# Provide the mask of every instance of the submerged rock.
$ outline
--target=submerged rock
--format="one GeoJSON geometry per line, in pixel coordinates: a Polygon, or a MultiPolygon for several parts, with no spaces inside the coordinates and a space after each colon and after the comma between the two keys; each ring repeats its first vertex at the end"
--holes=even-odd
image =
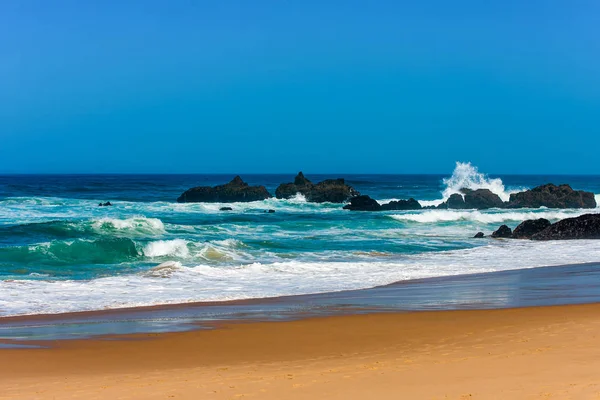
{"type": "Polygon", "coordinates": [[[483,232],[479,232],[473,237],[476,238],[484,238],[485,236],[483,232]]]}
{"type": "Polygon", "coordinates": [[[108,202],[102,203],[103,202],[99,203],[99,205],[97,206],[101,207],[112,206],[111,202],[110,201],[106,201],[108,202]]]}
{"type": "Polygon", "coordinates": [[[269,210],[266,210],[263,212],[268,213],[275,213],[275,210],[271,209],[267,209],[269,210]]]}
{"type": "Polygon", "coordinates": [[[350,199],[350,204],[345,205],[343,208],[353,211],[393,211],[414,210],[418,210],[422,208],[419,202],[413,198],[406,200],[391,201],[390,203],[380,204],[378,202],[367,195],[362,195],[350,199]]]}
{"type": "Polygon", "coordinates": [[[578,217],[564,219],[551,225],[542,231],[533,235],[531,238],[534,240],[559,240],[582,239],[600,239],[600,214],[586,214],[578,217]]]}
{"type": "Polygon", "coordinates": [[[247,202],[263,200],[273,197],[264,186],[250,186],[246,183],[237,175],[232,181],[226,184],[213,187],[207,187],[209,186],[191,188],[183,193],[177,200],[179,203],[194,202],[247,202]]]}
{"type": "Polygon", "coordinates": [[[344,179],[330,179],[314,184],[304,176],[302,172],[299,172],[293,183],[283,183],[277,188],[275,194],[278,199],[288,199],[294,197],[299,193],[305,197],[307,201],[312,202],[321,203],[325,202],[340,203],[346,202],[352,198],[361,194],[351,186],[347,185],[344,179]]]}
{"type": "Polygon", "coordinates": [[[496,238],[511,238],[512,236],[512,230],[506,225],[502,225],[497,230],[492,233],[491,237],[496,238]]]}
{"type": "Polygon", "coordinates": [[[234,210],[230,207],[222,207],[218,210],[223,211],[231,211],[234,210]]]}
{"type": "Polygon", "coordinates": [[[556,208],[596,208],[596,203],[594,194],[589,192],[573,190],[569,185],[565,184],[558,186],[551,184],[546,184],[527,191],[511,194],[508,203],[506,203],[506,208],[537,208],[541,207],[556,208]]]}
{"type": "Polygon", "coordinates": [[[542,231],[550,226],[551,224],[547,219],[542,218],[534,220],[527,220],[518,225],[513,232],[512,237],[518,239],[530,239],[534,235],[542,231]]]}

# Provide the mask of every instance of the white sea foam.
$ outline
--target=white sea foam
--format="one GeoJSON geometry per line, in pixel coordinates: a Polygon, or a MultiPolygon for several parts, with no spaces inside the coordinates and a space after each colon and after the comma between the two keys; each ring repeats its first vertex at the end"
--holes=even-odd
{"type": "Polygon", "coordinates": [[[563,242],[559,241],[543,242],[498,240],[477,248],[391,257],[389,261],[307,262],[297,260],[274,263],[250,263],[232,267],[201,265],[190,267],[181,266],[177,263],[162,264],[145,273],[101,278],[88,281],[60,281],[20,280],[0,281],[0,316],[39,313],[51,313],[199,301],[213,301],[325,292],[372,287],[401,280],[554,265],[600,261],[600,241],[587,240],[563,242]]]}
{"type": "Polygon", "coordinates": [[[97,220],[92,223],[93,228],[99,231],[107,230],[127,231],[128,234],[132,233],[145,234],[161,234],[165,232],[165,227],[161,220],[156,218],[136,217],[124,219],[112,218],[105,217],[97,220]]]}
{"type": "Polygon", "coordinates": [[[176,257],[185,258],[189,257],[190,253],[188,246],[188,241],[181,239],[176,239],[172,240],[163,240],[151,242],[146,245],[143,250],[144,255],[148,257],[157,257],[172,256],[176,257]]]}
{"type": "Polygon", "coordinates": [[[575,217],[592,212],[598,212],[595,210],[581,210],[534,211],[517,211],[487,212],[474,210],[470,211],[446,210],[431,210],[415,213],[411,213],[390,215],[390,217],[396,220],[401,221],[415,222],[433,224],[441,222],[462,221],[469,221],[488,224],[495,223],[500,223],[510,221],[516,221],[521,222],[528,219],[534,219],[543,218],[554,221],[566,218],[575,217]]]}
{"type": "Polygon", "coordinates": [[[436,200],[419,200],[420,205],[423,207],[436,207],[438,206],[446,200],[443,199],[440,199],[436,200]]]}
{"type": "Polygon", "coordinates": [[[181,262],[170,261],[162,263],[157,266],[152,268],[146,272],[141,275],[147,277],[164,278],[168,278],[172,276],[176,272],[183,268],[181,262]]]}
{"type": "Polygon", "coordinates": [[[599,208],[600,208],[600,194],[595,194],[596,207],[599,208]]]}
{"type": "Polygon", "coordinates": [[[467,161],[467,163],[457,162],[454,170],[452,176],[443,180],[443,182],[446,186],[442,194],[444,199],[448,199],[453,193],[460,193],[460,190],[464,188],[475,190],[480,189],[488,189],[499,196],[504,201],[508,201],[511,194],[522,190],[507,191],[501,179],[498,178],[494,179],[489,178],[484,174],[479,172],[477,168],[467,161]]]}

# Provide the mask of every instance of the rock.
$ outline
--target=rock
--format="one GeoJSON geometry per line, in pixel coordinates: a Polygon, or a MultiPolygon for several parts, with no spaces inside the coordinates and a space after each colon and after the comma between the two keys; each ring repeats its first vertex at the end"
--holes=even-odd
{"type": "Polygon", "coordinates": [[[492,192],[488,189],[481,189],[473,190],[464,188],[459,191],[463,194],[455,193],[450,196],[447,201],[439,205],[438,208],[445,209],[479,209],[500,208],[504,207],[504,204],[500,197],[492,192]]]}
{"type": "Polygon", "coordinates": [[[108,206],[112,206],[112,205],[110,201],[108,201],[104,203],[99,203],[99,206],[102,207],[108,206]]]}
{"type": "Polygon", "coordinates": [[[534,235],[542,231],[550,226],[551,224],[547,219],[542,218],[534,220],[527,220],[518,225],[513,232],[512,237],[518,239],[530,239],[534,235]]]}
{"type": "Polygon", "coordinates": [[[343,208],[348,210],[355,211],[381,211],[381,205],[374,199],[367,195],[360,195],[350,199],[350,204],[345,205],[343,208]]]}
{"type": "Polygon", "coordinates": [[[437,208],[440,209],[463,209],[467,208],[464,199],[462,195],[458,194],[455,193],[450,196],[446,202],[440,204],[437,208]]]}
{"type": "Polygon", "coordinates": [[[388,203],[381,205],[381,210],[385,211],[392,210],[396,210],[400,211],[405,210],[418,210],[422,208],[419,202],[413,198],[406,200],[392,201],[388,203]]]}
{"type": "Polygon", "coordinates": [[[417,210],[422,208],[419,202],[412,198],[408,200],[391,201],[390,203],[380,204],[378,202],[367,195],[360,195],[350,199],[350,204],[345,205],[343,208],[353,211],[384,211],[399,210],[397,211],[406,210],[417,210]]]}
{"type": "Polygon", "coordinates": [[[494,231],[491,236],[494,238],[511,238],[512,236],[512,232],[510,228],[506,225],[503,225],[498,228],[498,230],[494,231]]]}
{"type": "Polygon", "coordinates": [[[226,203],[231,202],[246,202],[257,201],[267,199],[272,197],[264,186],[250,186],[246,183],[237,175],[232,181],[227,184],[213,187],[198,187],[192,188],[184,192],[177,200],[179,203],[194,202],[222,202],[226,203]]]}
{"type": "Polygon", "coordinates": [[[234,210],[230,207],[222,207],[221,206],[220,211],[231,211],[234,210]]]}
{"type": "Polygon", "coordinates": [[[565,184],[558,186],[551,184],[547,184],[522,192],[511,194],[508,202],[506,205],[507,208],[537,208],[541,207],[556,208],[596,208],[596,203],[594,194],[589,192],[573,190],[569,185],[565,184]]]}
{"type": "Polygon", "coordinates": [[[473,237],[476,238],[484,238],[485,236],[483,232],[479,232],[473,237]]]}
{"type": "Polygon", "coordinates": [[[461,189],[461,192],[465,194],[464,198],[465,208],[472,209],[477,209],[502,208],[504,207],[504,203],[498,195],[492,192],[488,189],[479,189],[475,190],[467,189],[461,189]]]}
{"type": "Polygon", "coordinates": [[[578,239],[600,239],[600,214],[586,214],[581,216],[573,218],[567,218],[553,224],[542,231],[533,235],[532,240],[555,240],[578,239]]]}
{"type": "Polygon", "coordinates": [[[269,210],[265,210],[265,213],[275,213],[275,210],[271,209],[267,209],[269,210]]]}
{"type": "Polygon", "coordinates": [[[299,172],[293,183],[286,183],[279,185],[275,192],[277,199],[288,199],[293,197],[300,193],[310,202],[322,203],[323,202],[342,203],[346,202],[352,198],[361,194],[350,186],[345,183],[344,179],[333,179],[325,180],[316,184],[305,178],[302,172],[299,172]]]}

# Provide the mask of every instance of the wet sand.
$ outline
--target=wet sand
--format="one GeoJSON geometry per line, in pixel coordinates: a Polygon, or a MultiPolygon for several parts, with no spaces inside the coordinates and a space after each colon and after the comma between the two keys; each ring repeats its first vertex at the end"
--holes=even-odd
{"type": "Polygon", "coordinates": [[[220,303],[203,303],[56,315],[0,318],[0,399],[241,399],[373,399],[600,399],[600,267],[597,263],[409,281],[372,289],[314,295],[220,303]]]}
{"type": "Polygon", "coordinates": [[[492,310],[444,311],[334,316],[282,322],[257,322],[226,324],[217,329],[161,334],[139,335],[131,340],[106,340],[98,339],[59,341],[47,349],[7,349],[0,351],[0,399],[171,399],[368,399],[598,399],[600,393],[600,304],[492,310]]]}

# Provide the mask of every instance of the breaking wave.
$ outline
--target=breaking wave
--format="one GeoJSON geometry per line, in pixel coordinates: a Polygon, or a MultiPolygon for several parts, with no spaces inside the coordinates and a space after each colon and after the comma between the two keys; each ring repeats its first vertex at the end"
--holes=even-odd
{"type": "Polygon", "coordinates": [[[414,222],[432,224],[444,222],[463,221],[469,221],[487,224],[496,223],[500,223],[508,221],[516,221],[521,222],[528,219],[533,219],[544,218],[552,221],[556,221],[561,219],[579,216],[590,212],[590,210],[556,211],[515,211],[491,212],[484,212],[475,210],[471,211],[447,210],[430,210],[418,213],[411,213],[390,215],[391,218],[400,221],[414,222]]]}
{"type": "Polygon", "coordinates": [[[187,267],[178,262],[164,262],[140,273],[106,277],[89,280],[50,281],[46,280],[10,280],[0,281],[0,316],[40,313],[52,313],[200,301],[217,301],[327,292],[371,287],[403,280],[468,273],[475,273],[573,263],[588,262],[592,259],[600,260],[600,241],[582,241],[567,243],[559,242],[502,241],[476,248],[410,255],[400,259],[393,259],[386,262],[355,261],[351,262],[306,262],[295,260],[274,263],[254,262],[228,267],[220,267],[203,264],[187,267]],[[27,301],[14,301],[23,297],[23,293],[27,293],[27,301]]]}
{"type": "Polygon", "coordinates": [[[477,167],[473,166],[470,162],[465,163],[457,162],[454,170],[451,176],[442,180],[446,187],[442,193],[444,201],[448,199],[452,194],[459,193],[461,189],[465,188],[474,190],[481,189],[487,189],[496,194],[504,201],[508,201],[511,193],[515,193],[524,189],[511,191],[507,191],[502,180],[498,178],[492,179],[488,177],[484,174],[479,172],[477,167]]]}

